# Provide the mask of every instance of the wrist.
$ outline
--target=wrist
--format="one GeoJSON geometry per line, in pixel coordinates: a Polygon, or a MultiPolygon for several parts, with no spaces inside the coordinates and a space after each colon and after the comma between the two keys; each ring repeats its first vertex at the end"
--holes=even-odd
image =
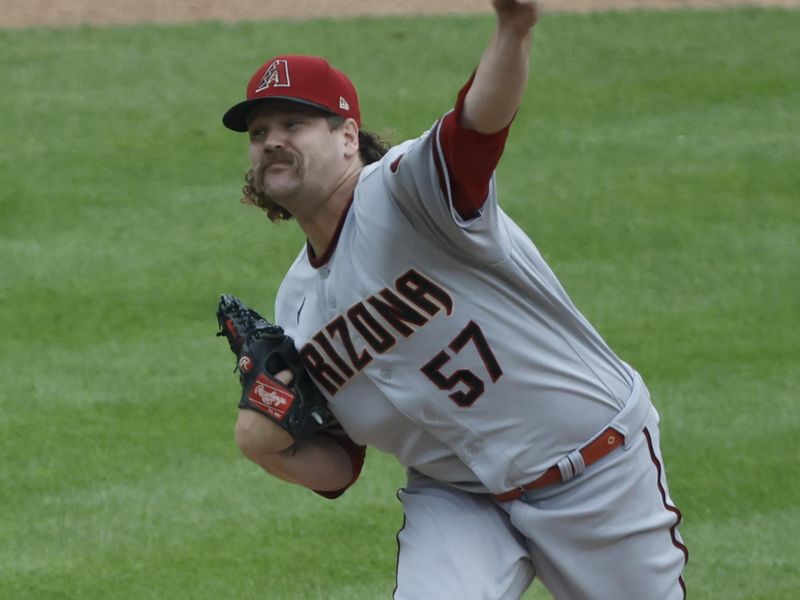
{"type": "Polygon", "coordinates": [[[250,459],[256,462],[270,455],[274,455],[286,450],[294,444],[293,438],[282,428],[276,423],[267,417],[255,411],[246,409],[240,409],[235,429],[236,442],[243,454],[250,459]]]}
{"type": "Polygon", "coordinates": [[[514,16],[501,15],[497,15],[496,34],[497,41],[505,41],[519,44],[527,48],[530,44],[532,38],[534,23],[529,23],[514,16]]]}

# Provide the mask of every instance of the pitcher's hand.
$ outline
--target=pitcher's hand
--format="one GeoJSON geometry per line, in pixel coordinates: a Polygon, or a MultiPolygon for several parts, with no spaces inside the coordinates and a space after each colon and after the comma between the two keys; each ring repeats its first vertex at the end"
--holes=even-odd
{"type": "Polygon", "coordinates": [[[524,34],[528,33],[535,25],[539,18],[540,12],[539,3],[535,0],[529,0],[525,1],[515,0],[492,0],[492,4],[500,24],[510,26],[524,34]]]}

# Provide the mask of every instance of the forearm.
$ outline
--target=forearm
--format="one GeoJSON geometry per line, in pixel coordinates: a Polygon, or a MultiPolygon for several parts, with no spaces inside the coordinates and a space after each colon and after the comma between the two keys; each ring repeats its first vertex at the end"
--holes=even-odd
{"type": "Polygon", "coordinates": [[[309,440],[296,443],[286,450],[273,454],[260,455],[255,462],[266,471],[283,480],[317,491],[335,491],[346,487],[353,477],[352,466],[350,459],[344,450],[333,440],[320,434],[309,440]]]}
{"type": "Polygon", "coordinates": [[[496,0],[494,4],[497,15],[497,27],[477,67],[473,83],[465,99],[462,120],[463,126],[485,134],[495,133],[505,128],[512,120],[520,104],[528,79],[532,30],[538,19],[536,2],[521,2],[496,0]]]}
{"type": "Polygon", "coordinates": [[[303,486],[316,491],[332,491],[344,488],[353,480],[353,464],[350,457],[343,447],[327,435],[318,434],[308,440],[294,443],[283,430],[267,417],[250,410],[241,410],[236,427],[236,441],[243,454],[270,474],[283,480],[303,486]]]}

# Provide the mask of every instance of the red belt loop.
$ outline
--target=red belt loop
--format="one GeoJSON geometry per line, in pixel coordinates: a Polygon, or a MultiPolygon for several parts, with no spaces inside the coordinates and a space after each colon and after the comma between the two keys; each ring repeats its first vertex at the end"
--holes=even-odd
{"type": "MultiPolygon", "coordinates": [[[[604,431],[593,441],[579,451],[583,458],[586,467],[602,458],[624,443],[624,436],[616,430],[610,427],[604,431]]],[[[500,494],[493,494],[492,498],[499,502],[506,502],[518,499],[528,490],[539,488],[562,482],[561,470],[556,466],[552,466],[540,477],[532,482],[500,494]]]]}

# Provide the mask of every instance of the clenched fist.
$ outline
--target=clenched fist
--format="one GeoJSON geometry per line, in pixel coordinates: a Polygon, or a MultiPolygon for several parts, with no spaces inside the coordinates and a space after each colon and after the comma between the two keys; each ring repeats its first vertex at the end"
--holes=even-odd
{"type": "Polygon", "coordinates": [[[540,10],[538,2],[535,0],[522,1],[518,0],[493,0],[492,5],[497,15],[499,24],[512,27],[520,33],[526,33],[530,31],[538,21],[540,10]]]}

